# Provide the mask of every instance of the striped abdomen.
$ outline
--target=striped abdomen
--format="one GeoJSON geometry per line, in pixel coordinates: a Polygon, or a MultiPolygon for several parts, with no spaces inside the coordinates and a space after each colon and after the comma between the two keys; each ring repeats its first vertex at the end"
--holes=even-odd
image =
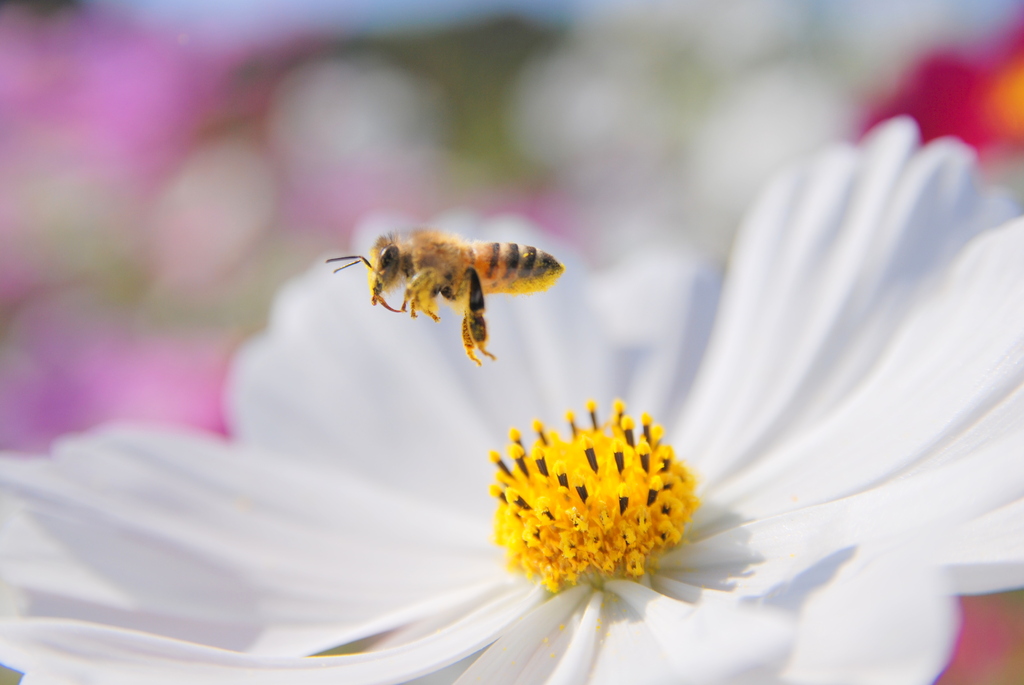
{"type": "Polygon", "coordinates": [[[543,291],[550,287],[564,271],[564,266],[551,255],[532,246],[521,245],[516,243],[496,243],[474,242],[471,247],[473,251],[472,261],[481,281],[484,293],[506,293],[517,294],[543,291]]]}

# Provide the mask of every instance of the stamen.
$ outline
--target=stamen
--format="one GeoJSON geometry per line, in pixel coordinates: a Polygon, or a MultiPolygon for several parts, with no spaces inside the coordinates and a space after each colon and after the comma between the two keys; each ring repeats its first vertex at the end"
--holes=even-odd
{"type": "Polygon", "coordinates": [[[624,456],[622,443],[615,439],[612,443],[612,449],[614,453],[614,457],[619,474],[622,474],[624,467],[624,456]]]}
{"type": "Polygon", "coordinates": [[[510,457],[518,466],[520,471],[528,477],[528,473],[525,469],[525,464],[522,458],[525,456],[523,448],[518,443],[514,443],[509,445],[507,450],[510,457]]]}
{"type": "Polygon", "coordinates": [[[649,445],[654,445],[651,434],[651,427],[652,419],[650,415],[645,412],[641,414],[641,421],[643,428],[643,433],[645,438],[649,445]]]}
{"type": "Polygon", "coordinates": [[[512,475],[507,465],[503,461],[499,453],[495,451],[489,452],[489,457],[491,462],[496,464],[503,473],[511,477],[512,475]]]}
{"type": "Polygon", "coordinates": [[[626,403],[621,399],[615,399],[611,404],[611,426],[617,426],[619,422],[623,420],[623,415],[626,411],[626,403]]]}
{"type": "Polygon", "coordinates": [[[596,454],[594,450],[593,442],[588,438],[584,437],[584,450],[590,467],[596,474],[598,471],[598,464],[596,454]]]}
{"type": "Polygon", "coordinates": [[[549,476],[546,462],[543,451],[539,447],[535,447],[532,454],[535,464],[540,474],[545,477],[549,476]]]}
{"type": "Polygon", "coordinates": [[[618,486],[616,491],[618,499],[620,517],[624,514],[629,504],[629,496],[628,498],[629,488],[624,482],[618,486]]]}
{"type": "Polygon", "coordinates": [[[664,428],[660,425],[656,424],[652,426],[651,431],[653,439],[648,441],[652,447],[658,447],[661,441],[664,436],[664,428]]]}
{"type": "Polygon", "coordinates": [[[555,462],[555,471],[558,482],[561,487],[568,488],[568,477],[566,471],[566,464],[562,461],[555,462]]]}
{"type": "Polygon", "coordinates": [[[640,458],[642,468],[646,473],[650,473],[650,446],[645,442],[641,442],[637,449],[637,453],[640,458]]]}
{"type": "Polygon", "coordinates": [[[512,427],[509,431],[509,437],[510,441],[516,444],[525,451],[521,438],[521,434],[518,429],[512,427]]]}
{"type": "Polygon", "coordinates": [[[636,578],[644,574],[652,557],[683,540],[683,530],[700,501],[695,497],[696,479],[674,455],[671,446],[660,444],[663,429],[644,414],[641,419],[645,430],[636,444],[633,418],[624,415],[625,405],[618,401],[613,407],[613,422],[598,424],[596,402],[586,404],[594,429],[580,429],[571,411],[566,414],[573,436],[564,440],[556,431],[546,431],[539,421],[533,423],[539,437],[527,456],[518,431],[511,431],[508,452],[519,471],[510,470],[496,451],[489,454],[497,467],[495,484],[489,489],[498,506],[495,522],[495,539],[508,549],[509,563],[555,592],[563,586],[598,576],[636,578]],[[527,468],[530,460],[536,468],[532,474],[527,468]]]}
{"type": "Polygon", "coordinates": [[[648,492],[647,506],[649,507],[654,503],[662,489],[662,479],[658,476],[656,476],[650,480],[650,488],[648,492]]]}
{"type": "Polygon", "coordinates": [[[548,441],[544,434],[544,427],[542,422],[538,419],[534,419],[532,423],[532,428],[537,434],[539,439],[543,445],[548,446],[548,441]]]}
{"type": "Polygon", "coordinates": [[[621,420],[620,426],[624,434],[625,439],[629,447],[635,447],[633,430],[635,426],[635,424],[632,418],[628,416],[624,416],[621,420]]]}

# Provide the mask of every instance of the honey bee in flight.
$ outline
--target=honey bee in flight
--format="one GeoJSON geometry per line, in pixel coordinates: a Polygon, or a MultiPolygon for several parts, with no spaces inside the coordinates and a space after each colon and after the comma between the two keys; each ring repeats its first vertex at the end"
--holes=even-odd
{"type": "Polygon", "coordinates": [[[481,362],[474,351],[496,359],[486,348],[485,295],[503,293],[515,295],[539,292],[549,289],[564,271],[564,266],[549,254],[534,247],[510,243],[466,241],[455,235],[433,230],[417,230],[406,236],[387,234],[378,238],[371,249],[369,258],[358,255],[333,258],[326,262],[355,260],[338,268],[335,272],[361,262],[367,266],[372,305],[381,304],[388,310],[401,313],[408,310],[413,319],[420,311],[439,322],[437,296],[442,297],[452,308],[463,313],[462,335],[466,353],[478,366],[481,362]],[[394,309],[383,297],[403,284],[405,291],[401,309],[394,309]]]}

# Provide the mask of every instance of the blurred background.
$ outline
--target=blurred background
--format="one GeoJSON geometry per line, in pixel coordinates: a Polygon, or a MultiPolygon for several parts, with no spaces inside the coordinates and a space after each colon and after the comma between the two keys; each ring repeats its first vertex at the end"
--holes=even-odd
{"type": "MultiPolygon", "coordinates": [[[[55,436],[114,419],[176,422],[224,432],[220,396],[230,354],[243,339],[262,328],[274,289],[327,251],[343,254],[353,227],[380,212],[421,221],[455,207],[486,215],[516,212],[572,242],[599,268],[651,243],[700,253],[723,264],[739,218],[768,173],[830,140],[855,140],[875,122],[901,112],[916,117],[927,139],[956,134],[976,149],[986,176],[1024,197],[1024,4],[1003,0],[682,0],[671,2],[611,0],[43,0],[0,3],[0,449],[43,451],[55,436]]],[[[940,683],[993,685],[1024,682],[1024,599],[1014,594],[963,600],[964,627],[955,659],[940,683]]]]}

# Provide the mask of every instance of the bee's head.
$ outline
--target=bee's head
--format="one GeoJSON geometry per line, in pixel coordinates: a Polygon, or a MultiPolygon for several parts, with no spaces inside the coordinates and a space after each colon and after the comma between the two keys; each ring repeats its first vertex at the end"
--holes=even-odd
{"type": "Polygon", "coordinates": [[[348,263],[334,270],[336,273],[361,262],[367,267],[369,285],[371,292],[371,304],[375,305],[379,303],[389,310],[396,312],[403,312],[405,307],[401,310],[396,310],[385,301],[384,294],[399,283],[401,254],[396,237],[392,234],[386,234],[378,239],[371,250],[370,259],[359,255],[352,255],[327,259],[327,263],[342,261],[348,261],[348,263]]]}
{"type": "Polygon", "coordinates": [[[370,256],[371,268],[368,275],[369,285],[374,302],[380,301],[383,295],[397,285],[400,275],[400,250],[396,238],[393,234],[387,234],[378,238],[371,250],[370,256]]]}

